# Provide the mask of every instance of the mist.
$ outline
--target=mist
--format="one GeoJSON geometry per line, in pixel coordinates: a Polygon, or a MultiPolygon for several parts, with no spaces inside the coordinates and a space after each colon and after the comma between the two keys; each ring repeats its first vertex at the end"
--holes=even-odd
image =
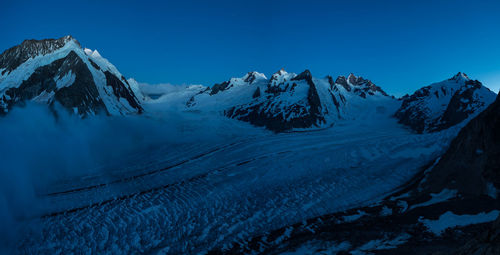
{"type": "Polygon", "coordinates": [[[219,141],[223,139],[232,139],[237,133],[232,120],[218,120],[205,116],[201,118],[187,114],[181,115],[177,113],[163,113],[162,118],[153,118],[146,116],[95,116],[83,119],[78,116],[68,114],[66,110],[56,106],[55,110],[43,105],[29,102],[26,106],[15,108],[5,116],[0,118],[0,226],[0,237],[3,249],[7,249],[15,240],[24,220],[35,216],[44,206],[37,197],[47,191],[51,185],[59,180],[75,178],[103,170],[97,167],[120,160],[136,152],[152,150],[159,146],[175,146],[180,143],[207,142],[219,141]]]}

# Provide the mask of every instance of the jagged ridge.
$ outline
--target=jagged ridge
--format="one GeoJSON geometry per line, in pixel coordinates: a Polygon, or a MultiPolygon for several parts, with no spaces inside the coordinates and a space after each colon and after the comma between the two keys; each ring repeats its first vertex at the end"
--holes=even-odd
{"type": "Polygon", "coordinates": [[[143,109],[127,81],[112,64],[100,56],[97,51],[92,52],[87,49],[83,50],[79,42],[69,35],[58,39],[32,40],[26,40],[22,44],[7,50],[0,55],[0,113],[6,114],[12,107],[28,101],[34,101],[51,105],[57,102],[69,111],[84,116],[102,113],[112,115],[134,113],[141,113],[143,109]]]}

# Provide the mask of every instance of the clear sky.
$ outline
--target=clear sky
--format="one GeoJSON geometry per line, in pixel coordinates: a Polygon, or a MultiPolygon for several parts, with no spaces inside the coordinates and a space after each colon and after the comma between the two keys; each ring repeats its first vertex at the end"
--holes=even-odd
{"type": "Polygon", "coordinates": [[[500,1],[346,1],[317,1],[313,0],[293,1],[219,1],[215,0],[199,1],[32,1],[2,0],[0,19],[2,34],[0,38],[0,52],[27,39],[57,38],[71,33],[84,47],[96,49],[125,75],[147,83],[197,84],[212,85],[232,77],[242,77],[246,72],[255,70],[270,75],[281,68],[298,73],[308,68],[316,77],[346,75],[352,72],[371,80],[391,94],[399,96],[436,81],[441,81],[461,71],[480,81],[497,92],[500,87],[500,1]]]}

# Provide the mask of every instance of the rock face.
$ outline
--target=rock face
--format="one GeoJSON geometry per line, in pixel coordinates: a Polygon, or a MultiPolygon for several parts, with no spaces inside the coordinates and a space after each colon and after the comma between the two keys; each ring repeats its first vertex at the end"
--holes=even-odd
{"type": "Polygon", "coordinates": [[[294,129],[317,128],[326,127],[334,124],[335,120],[342,119],[350,106],[345,98],[354,97],[358,100],[369,102],[372,98],[381,97],[387,100],[392,100],[387,94],[370,81],[353,75],[349,76],[352,82],[346,80],[343,76],[338,78],[336,83],[331,76],[321,79],[314,78],[308,69],[299,74],[289,73],[282,68],[268,80],[264,75],[256,72],[250,72],[241,78],[233,78],[228,81],[212,86],[208,91],[200,93],[190,98],[187,105],[222,111],[225,116],[247,122],[257,126],[261,126],[276,132],[281,132],[294,129]]]}
{"type": "Polygon", "coordinates": [[[466,125],[452,142],[448,150],[433,169],[426,180],[423,185],[424,189],[434,192],[438,189],[446,188],[458,190],[460,193],[468,195],[479,195],[483,194],[496,197],[496,189],[500,188],[500,98],[497,97],[496,101],[466,125]]]}
{"type": "Polygon", "coordinates": [[[322,107],[318,93],[310,72],[307,70],[302,73],[289,79],[283,78],[278,75],[274,75],[265,92],[270,95],[262,100],[257,100],[247,105],[231,107],[225,114],[228,117],[246,121],[257,126],[264,126],[274,131],[282,131],[294,128],[307,128],[313,126],[319,126],[325,123],[325,119],[322,113],[322,107]],[[287,97],[292,98],[295,92],[301,90],[300,99],[290,104],[282,104],[279,97],[287,97]],[[269,99],[273,99],[271,103],[269,99]],[[274,82],[279,80],[281,82],[274,82]]]}
{"type": "Polygon", "coordinates": [[[4,68],[0,75],[5,75],[5,73],[9,73],[14,70],[29,59],[39,55],[45,55],[55,51],[65,46],[69,42],[74,39],[70,36],[66,36],[55,40],[54,39],[34,40],[25,40],[21,45],[14,47],[10,48],[0,55],[0,68],[4,68]]]}
{"type": "Polygon", "coordinates": [[[469,241],[462,247],[458,250],[453,252],[452,254],[467,255],[493,255],[500,254],[500,216],[491,226],[489,229],[485,231],[475,238],[469,241]]]}
{"type": "Polygon", "coordinates": [[[464,73],[460,73],[447,80],[429,85],[418,90],[414,94],[402,98],[402,105],[395,114],[400,123],[407,125],[419,133],[439,131],[455,125],[477,114],[483,110],[494,101],[496,94],[485,87],[479,81],[469,79],[464,73]]]}
{"type": "Polygon", "coordinates": [[[19,45],[7,50],[0,55],[0,114],[5,114],[13,107],[28,101],[34,101],[51,105],[57,102],[69,111],[84,116],[93,115],[101,113],[111,115],[138,113],[143,111],[139,101],[125,78],[120,74],[114,66],[105,59],[96,51],[84,50],[76,40],[70,36],[66,36],[59,39],[33,40],[28,40],[19,45]]]}

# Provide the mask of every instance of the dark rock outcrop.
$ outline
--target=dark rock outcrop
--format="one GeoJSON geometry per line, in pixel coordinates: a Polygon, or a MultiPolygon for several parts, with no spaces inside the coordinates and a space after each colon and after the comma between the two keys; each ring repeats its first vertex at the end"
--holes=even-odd
{"type": "Polygon", "coordinates": [[[452,142],[449,148],[434,168],[423,185],[424,189],[430,192],[438,192],[445,187],[458,190],[461,194],[475,195],[488,194],[492,184],[497,190],[500,186],[500,99],[498,96],[496,101],[466,125],[452,142]]]}
{"type": "Polygon", "coordinates": [[[94,57],[87,55],[76,40],[69,35],[58,39],[26,40],[21,44],[5,51],[0,56],[0,70],[4,69],[0,86],[0,114],[5,114],[16,105],[21,105],[27,101],[34,101],[51,105],[57,102],[71,113],[75,113],[83,117],[100,113],[111,114],[141,113],[143,109],[134,93],[125,78],[117,72],[115,68],[99,55],[94,57]],[[24,65],[26,61],[35,57],[41,59],[33,64],[24,65]],[[25,73],[27,78],[22,77],[18,73],[25,73]],[[101,82],[104,77],[106,82],[101,82]],[[60,50],[57,54],[53,52],[60,50]],[[11,73],[16,70],[16,74],[11,73]]]}
{"type": "Polygon", "coordinates": [[[491,226],[491,227],[476,237],[469,241],[462,247],[457,250],[452,252],[451,254],[460,255],[495,255],[500,254],[500,216],[491,226]]]}
{"type": "Polygon", "coordinates": [[[226,81],[225,82],[218,84],[213,85],[210,92],[210,95],[214,95],[229,88],[230,82],[226,81]]]}
{"type": "Polygon", "coordinates": [[[45,55],[61,48],[65,46],[67,42],[72,41],[78,43],[72,36],[66,36],[58,39],[31,40],[27,40],[23,41],[20,45],[15,46],[7,50],[0,55],[0,69],[5,69],[2,74],[9,73],[16,68],[29,59],[35,57],[39,55],[45,55]]]}
{"type": "Polygon", "coordinates": [[[287,81],[277,84],[278,76],[285,74],[285,70],[279,70],[272,78],[269,82],[265,91],[266,95],[262,95],[259,88],[253,93],[253,98],[262,98],[247,105],[241,105],[232,107],[223,113],[225,116],[248,122],[256,126],[263,126],[275,132],[281,132],[296,128],[309,128],[313,126],[317,126],[325,122],[324,116],[321,113],[322,110],[321,101],[309,70],[303,72],[287,81]],[[306,102],[302,103],[293,103],[288,105],[282,104],[279,99],[280,95],[294,93],[295,88],[299,82],[302,82],[302,86],[308,86],[306,98],[306,102]]]}
{"type": "Polygon", "coordinates": [[[111,86],[116,97],[118,101],[120,97],[121,98],[125,98],[129,104],[129,105],[138,110],[138,113],[142,113],[143,109],[138,102],[138,100],[131,89],[126,80],[122,77],[122,79],[127,85],[127,86],[119,79],[109,71],[105,71],[104,73],[106,78],[106,82],[107,86],[111,86]]]}
{"type": "Polygon", "coordinates": [[[7,104],[7,111],[15,105],[22,102],[33,99],[44,93],[49,94],[54,92],[54,99],[70,111],[75,108],[78,108],[78,113],[84,116],[90,113],[108,113],[102,99],[99,98],[99,94],[96,87],[89,69],[87,67],[74,51],[71,51],[66,57],[55,61],[48,65],[37,68],[33,74],[18,87],[8,89],[5,93],[10,99],[3,102],[7,104]],[[70,73],[76,77],[71,86],[64,87],[57,89],[54,77],[62,77],[70,73]]]}
{"type": "Polygon", "coordinates": [[[495,93],[483,86],[478,80],[470,80],[464,73],[459,73],[448,80],[423,87],[410,96],[403,97],[401,106],[394,115],[399,121],[399,122],[410,127],[418,133],[430,132],[434,132],[449,128],[460,123],[485,109],[490,103],[494,101],[495,93]]]}

